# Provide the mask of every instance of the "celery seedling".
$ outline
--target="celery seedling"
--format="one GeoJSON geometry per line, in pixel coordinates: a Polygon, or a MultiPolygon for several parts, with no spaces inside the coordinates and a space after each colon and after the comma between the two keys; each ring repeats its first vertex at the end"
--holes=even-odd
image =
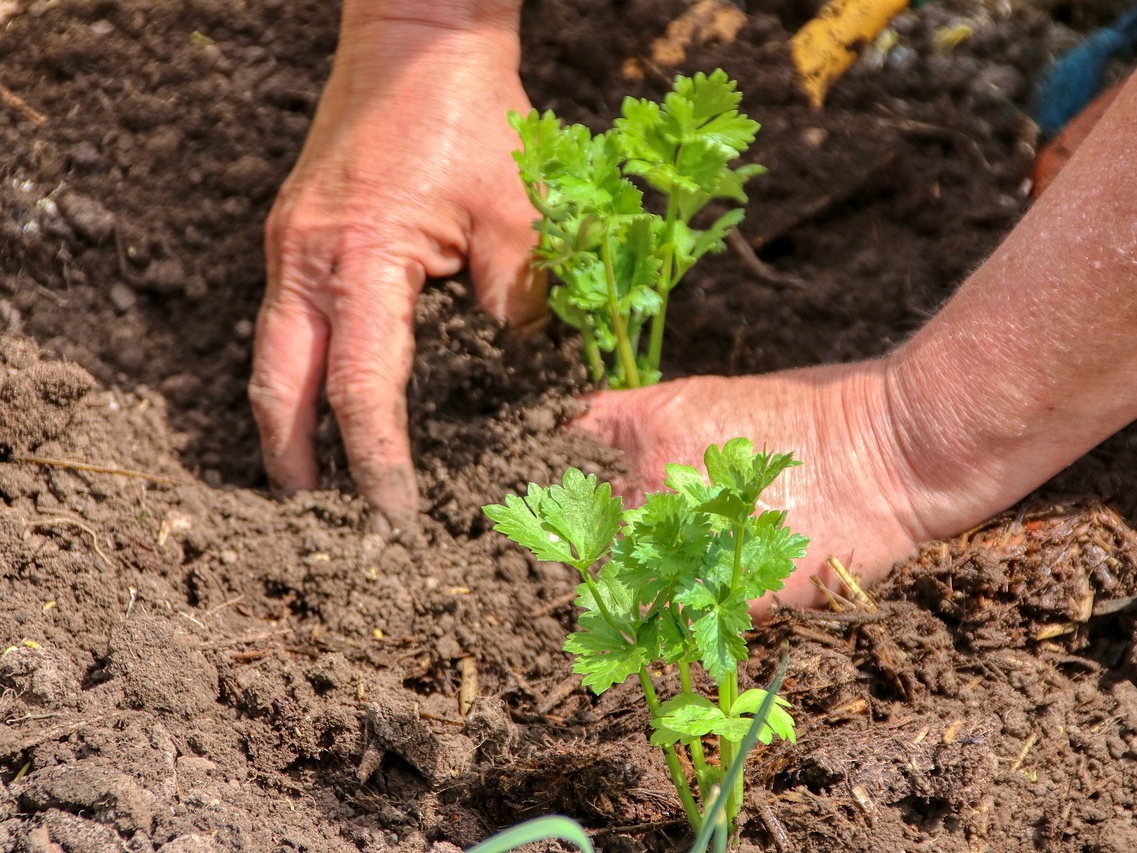
{"type": "Polygon", "coordinates": [[[529,198],[541,217],[534,224],[540,235],[534,263],[553,271],[560,280],[550,291],[550,306],[565,323],[580,330],[593,379],[617,387],[637,387],[659,381],[664,324],[669,294],[695,262],[707,252],[723,249],[723,237],[743,219],[743,208],[733,208],[699,231],[690,222],[714,198],[745,204],[744,183],[765,169],[757,165],[729,167],[751,144],[759,125],[737,110],[742,98],[734,83],[720,68],[709,75],[679,76],[662,103],[626,97],[613,129],[597,135],[580,124],[566,126],[551,112],[509,113],[510,125],[520,134],[522,149],[513,153],[529,198]],[[645,209],[642,192],[627,176],[639,176],[667,199],[663,216],[645,209]],[[644,353],[640,344],[641,330],[650,319],[650,336],[644,353]],[[607,363],[604,353],[615,353],[615,364],[607,363]]]}
{"type": "MultiPolygon", "coordinates": [[[[707,803],[740,757],[737,749],[766,694],[758,688],[739,693],[738,664],[749,654],[742,634],[752,627],[749,601],[780,588],[808,541],[785,527],[785,511],[755,513],[760,495],[782,471],[798,464],[789,454],[756,453],[750,440],[738,438],[707,449],[704,459],[708,480],[691,466],[667,465],[666,491],[648,495],[642,507],[627,511],[608,485],[571,467],[559,483],[544,488],[531,483],[525,497],[507,496],[506,503],[483,508],[497,530],[533,552],[537,559],[567,563],[580,571],[583,582],[578,588],[579,630],[568,637],[564,648],[577,656],[573,671],[583,675],[583,684],[598,694],[634,675],[638,678],[652,717],[652,743],[661,747],[692,828],[699,829],[703,819],[676,750],[687,749],[702,802],[707,803]],[[671,663],[678,675],[678,692],[661,703],[648,667],[671,663]],[[700,666],[717,685],[717,702],[695,692],[693,675],[700,666]],[[704,756],[703,738],[717,739],[718,766],[704,756]]],[[[768,744],[774,735],[794,741],[793,721],[779,696],[759,738],[768,744]]],[[[732,822],[742,804],[741,774],[726,799],[726,821],[732,822]]]]}

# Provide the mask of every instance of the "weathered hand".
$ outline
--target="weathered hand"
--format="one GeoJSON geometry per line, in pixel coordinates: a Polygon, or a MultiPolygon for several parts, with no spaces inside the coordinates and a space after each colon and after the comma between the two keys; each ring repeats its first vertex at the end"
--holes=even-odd
{"type": "Polygon", "coordinates": [[[467,259],[477,296],[484,308],[518,326],[533,326],[543,318],[544,294],[528,274],[533,216],[509,153],[516,145],[506,121],[507,110],[530,108],[518,77],[519,46],[509,27],[448,27],[403,20],[345,21],[336,60],[302,155],[274,205],[265,234],[269,285],[259,315],[250,395],[261,434],[267,472],[275,487],[287,492],[318,486],[314,438],[318,397],[323,387],[339,423],[357,486],[373,508],[395,529],[413,523],[417,508],[417,491],[408,438],[405,393],[413,359],[413,309],[426,277],[453,275],[467,259]]]}
{"type": "MultiPolygon", "coordinates": [[[[817,590],[808,582],[811,575],[827,576],[826,559],[833,555],[870,582],[884,574],[896,560],[907,557],[918,541],[951,529],[956,520],[940,514],[932,525],[926,521],[929,494],[894,440],[894,416],[886,389],[887,361],[873,361],[850,365],[826,366],[746,378],[695,377],[630,391],[607,391],[596,394],[578,425],[625,452],[629,471],[625,480],[615,485],[627,500],[638,502],[645,491],[662,489],[665,465],[673,461],[701,468],[705,448],[742,435],[773,452],[792,452],[803,464],[782,474],[762,499],[770,508],[787,509],[790,528],[811,538],[807,556],[779,594],[781,601],[796,605],[819,603],[817,590]]],[[[770,602],[763,599],[755,609],[766,609],[770,602]]]]}
{"type": "Polygon", "coordinates": [[[817,600],[807,581],[832,553],[871,582],[909,552],[917,541],[959,533],[1007,508],[1114,432],[1137,419],[1137,238],[1132,213],[1137,185],[1137,78],[1134,74],[1056,180],[991,257],[973,273],[938,314],[887,358],[841,366],[826,366],[751,378],[682,380],[634,391],[600,393],[580,424],[626,452],[630,466],[626,494],[660,486],[665,462],[699,463],[704,446],[741,435],[778,452],[793,451],[805,464],[787,473],[766,498],[771,506],[788,508],[791,527],[813,539],[807,560],[780,595],[790,604],[817,600]]]}

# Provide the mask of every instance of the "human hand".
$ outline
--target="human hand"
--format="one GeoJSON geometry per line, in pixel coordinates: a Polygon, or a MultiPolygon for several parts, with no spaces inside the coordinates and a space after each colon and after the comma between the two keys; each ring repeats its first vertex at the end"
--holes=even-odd
{"type": "MultiPolygon", "coordinates": [[[[627,500],[639,502],[645,492],[662,489],[666,463],[690,464],[702,469],[704,448],[742,435],[773,452],[792,452],[803,464],[782,474],[764,495],[760,507],[789,510],[787,522],[793,530],[812,539],[805,559],[777,595],[782,602],[797,606],[821,604],[820,594],[809,580],[814,575],[830,580],[826,559],[832,554],[868,582],[880,578],[896,561],[909,555],[918,541],[962,529],[968,523],[949,511],[938,511],[935,492],[912,466],[896,440],[898,414],[886,391],[888,363],[883,360],[847,365],[824,366],[755,377],[694,377],[634,390],[598,392],[577,425],[625,452],[629,473],[614,486],[627,500]]],[[[764,597],[754,611],[767,611],[771,602],[764,597]]]]}
{"type": "Polygon", "coordinates": [[[467,259],[476,295],[487,311],[523,329],[538,325],[544,317],[544,291],[528,274],[533,215],[509,153],[516,144],[506,121],[506,111],[530,109],[517,74],[519,55],[516,32],[508,26],[446,27],[405,20],[348,21],[346,16],[339,49],[302,155],[276,200],[266,228],[267,290],[258,319],[250,393],[270,481],[283,492],[315,488],[319,480],[314,441],[319,393],[323,387],[338,421],[356,485],[383,522],[398,530],[414,523],[418,498],[407,430],[405,391],[413,360],[413,308],[426,278],[454,275],[467,259]]]}

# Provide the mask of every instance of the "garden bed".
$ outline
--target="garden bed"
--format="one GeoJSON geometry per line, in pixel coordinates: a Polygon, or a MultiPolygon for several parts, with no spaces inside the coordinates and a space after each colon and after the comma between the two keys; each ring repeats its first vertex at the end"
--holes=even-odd
{"type": "MultiPolygon", "coordinates": [[[[420,305],[410,417],[423,497],[419,531],[392,543],[368,533],[329,420],[324,431],[328,489],[278,501],[268,497],[246,391],[254,320],[263,285],[262,229],[274,192],[297,156],[335,45],[336,9],[320,1],[10,0],[0,3],[0,81],[27,105],[0,104],[0,655],[0,851],[421,850],[466,846],[523,817],[561,811],[585,823],[603,850],[678,850],[687,838],[683,815],[632,689],[587,695],[560,648],[574,622],[572,569],[534,562],[489,529],[478,508],[574,466],[601,473],[619,469],[617,454],[565,428],[585,381],[570,334],[520,344],[473,308],[462,281],[432,283],[420,305]]],[[[742,843],[775,850],[1131,851],[1137,847],[1137,610],[1123,606],[1137,591],[1137,433],[1121,433],[1007,514],[953,541],[928,543],[872,593],[876,608],[832,616],[788,614],[754,635],[743,686],[766,683],[784,638],[792,651],[784,694],[793,702],[800,743],[760,748],[751,759],[742,843]]],[[[725,69],[740,83],[746,111],[764,125],[749,156],[771,170],[754,183],[741,247],[709,260],[675,295],[666,375],[757,372],[882,354],[917,327],[1014,224],[1029,203],[1025,185],[1036,142],[1023,105],[1051,51],[1115,13],[1119,3],[933,2],[896,20],[897,44],[859,63],[815,112],[797,91],[785,41],[816,8],[793,0],[759,0],[732,43],[691,46],[679,71],[725,69]]],[[[625,94],[659,96],[674,72],[645,59],[683,2],[546,0],[525,6],[523,79],[534,104],[571,120],[607,126],[625,94]]]]}

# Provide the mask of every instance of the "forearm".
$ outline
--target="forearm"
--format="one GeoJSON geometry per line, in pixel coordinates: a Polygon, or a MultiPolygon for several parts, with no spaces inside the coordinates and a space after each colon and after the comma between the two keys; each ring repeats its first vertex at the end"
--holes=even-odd
{"type": "Polygon", "coordinates": [[[1006,493],[1009,503],[1137,417],[1137,79],[1135,75],[1114,105],[1047,192],[991,258],[972,275],[943,310],[893,356],[889,388],[900,447],[916,468],[930,472],[929,488],[948,488],[961,468],[974,470],[974,489],[1006,493]]]}
{"type": "Polygon", "coordinates": [[[379,22],[393,23],[399,22],[462,30],[500,29],[517,35],[522,0],[425,0],[344,0],[342,18],[345,32],[349,27],[379,22]]]}
{"type": "Polygon", "coordinates": [[[494,63],[515,77],[520,64],[519,24],[521,0],[361,0],[344,0],[334,71],[348,83],[348,87],[363,93],[376,94],[395,78],[415,81],[412,88],[433,84],[432,79],[442,73],[438,64],[449,67],[446,77],[460,76],[464,67],[494,63]]]}

